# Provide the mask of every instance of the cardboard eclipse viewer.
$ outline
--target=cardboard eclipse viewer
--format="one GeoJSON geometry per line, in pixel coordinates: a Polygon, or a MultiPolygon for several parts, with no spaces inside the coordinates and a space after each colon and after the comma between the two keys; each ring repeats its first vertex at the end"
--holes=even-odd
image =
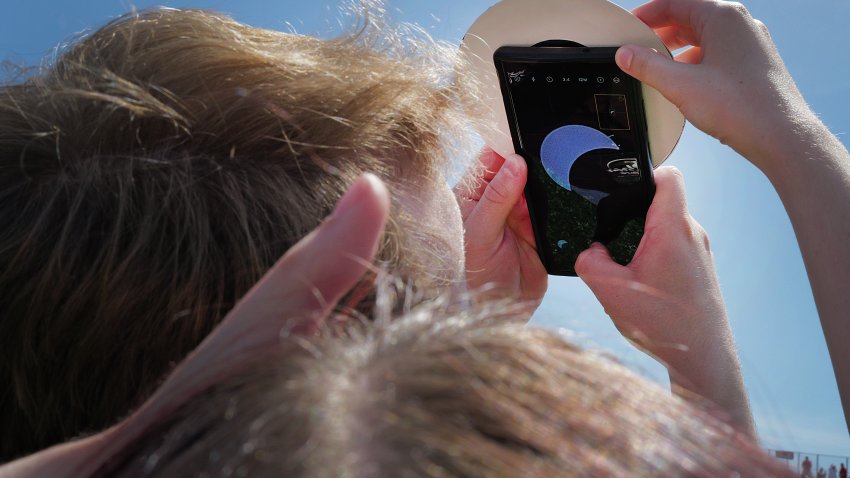
{"type": "MultiPolygon", "coordinates": [[[[465,63],[458,73],[462,85],[467,85],[468,96],[463,100],[474,116],[480,119],[477,128],[485,143],[501,155],[515,153],[493,58],[494,51],[503,46],[532,46],[550,40],[568,40],[588,47],[619,46],[626,44],[641,45],[671,55],[655,32],[629,12],[606,0],[504,0],[491,7],[476,20],[464,37],[460,48],[465,63]]],[[[654,89],[642,83],[650,150],[654,167],[658,166],[671,154],[683,132],[685,118],[675,106],[654,89]]]]}

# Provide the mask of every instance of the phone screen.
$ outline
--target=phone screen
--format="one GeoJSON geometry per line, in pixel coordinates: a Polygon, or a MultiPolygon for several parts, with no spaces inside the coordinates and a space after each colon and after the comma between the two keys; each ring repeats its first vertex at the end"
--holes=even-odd
{"type": "Polygon", "coordinates": [[[529,172],[526,194],[540,256],[549,273],[560,275],[575,275],[574,267],[577,256],[595,240],[606,244],[615,260],[623,265],[630,261],[642,237],[645,215],[654,194],[652,171],[639,83],[621,71],[613,61],[614,48],[507,48],[499,49],[495,56],[516,151],[527,160],[529,172]]]}

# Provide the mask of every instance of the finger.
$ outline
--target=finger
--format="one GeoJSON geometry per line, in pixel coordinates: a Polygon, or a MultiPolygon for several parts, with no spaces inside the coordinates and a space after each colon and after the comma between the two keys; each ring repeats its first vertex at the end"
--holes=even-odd
{"type": "Polygon", "coordinates": [[[534,302],[535,307],[539,305],[547,291],[548,287],[548,274],[536,251],[536,249],[530,246],[520,246],[519,250],[520,258],[520,300],[534,302]]]}
{"type": "Polygon", "coordinates": [[[300,319],[296,332],[306,332],[317,326],[336,304],[342,296],[354,286],[368,269],[377,250],[389,212],[389,196],[386,188],[378,178],[372,175],[364,175],[349,190],[340,201],[332,214],[315,230],[290,249],[240,302],[231,314],[249,313],[258,318],[270,318],[277,323],[279,318],[300,319]]]}
{"type": "Polygon", "coordinates": [[[504,158],[489,147],[485,147],[480,153],[475,165],[469,170],[463,180],[455,186],[454,191],[458,199],[466,199],[476,201],[480,199],[489,183],[496,175],[504,163],[504,158]]]}
{"type": "Polygon", "coordinates": [[[342,296],[355,285],[369,267],[378,247],[389,212],[389,195],[385,186],[377,177],[368,174],[363,176],[347,191],[331,215],[316,229],[291,248],[239,302],[220,324],[176,370],[172,377],[194,375],[203,376],[198,370],[216,370],[217,360],[230,360],[247,352],[255,355],[261,348],[279,344],[281,336],[292,334],[310,334],[316,330],[342,296]]]}
{"type": "Polygon", "coordinates": [[[698,47],[692,47],[675,56],[675,60],[678,62],[690,64],[698,64],[702,62],[702,49],[698,47]]]}
{"type": "Polygon", "coordinates": [[[632,281],[633,273],[630,269],[615,262],[606,247],[600,243],[594,243],[579,255],[575,264],[576,273],[590,288],[604,306],[608,307],[606,303],[612,298],[612,294],[619,289],[623,289],[623,284],[632,281]]]}
{"type": "Polygon", "coordinates": [[[714,3],[704,0],[654,0],[635,8],[632,13],[653,29],[676,25],[688,27],[693,31],[697,44],[702,35],[703,28],[712,10],[717,7],[714,3]]]}
{"type": "Polygon", "coordinates": [[[691,89],[701,82],[698,70],[694,70],[695,66],[678,62],[665,55],[651,49],[634,45],[627,45],[618,49],[615,58],[617,65],[628,74],[654,88],[680,109],[684,103],[691,89]]]}
{"type": "Polygon", "coordinates": [[[690,28],[681,26],[670,26],[656,29],[655,32],[670,51],[673,51],[687,46],[694,45],[696,42],[693,32],[690,28]]]}
{"type": "Polygon", "coordinates": [[[482,178],[488,181],[493,179],[496,173],[504,163],[505,159],[491,148],[489,147],[484,147],[478,157],[478,162],[485,172],[482,178]]]}
{"type": "Polygon", "coordinates": [[[511,212],[507,221],[508,226],[512,229],[518,238],[522,241],[528,244],[536,251],[536,244],[534,236],[533,229],[526,199],[524,195],[521,195],[511,212]]]}
{"type": "Polygon", "coordinates": [[[647,213],[646,228],[652,227],[656,224],[665,224],[671,221],[687,220],[689,216],[683,176],[681,172],[675,167],[664,166],[657,169],[654,173],[656,192],[652,203],[647,213]]]}
{"type": "Polygon", "coordinates": [[[521,198],[527,175],[527,168],[524,160],[519,155],[510,155],[504,159],[504,163],[494,178],[490,181],[474,209],[465,222],[468,237],[473,237],[480,244],[498,244],[501,240],[508,217],[515,205],[521,198]]]}

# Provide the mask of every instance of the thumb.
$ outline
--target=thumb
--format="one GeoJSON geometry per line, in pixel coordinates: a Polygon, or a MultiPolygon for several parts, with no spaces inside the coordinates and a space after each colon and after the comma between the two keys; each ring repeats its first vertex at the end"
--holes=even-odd
{"type": "Polygon", "coordinates": [[[666,55],[649,48],[635,45],[626,45],[619,48],[615,57],[616,64],[626,73],[649,86],[655,89],[680,109],[688,94],[689,86],[693,85],[698,79],[698,72],[695,65],[678,62],[666,55]]]}
{"type": "Polygon", "coordinates": [[[623,283],[630,280],[633,273],[630,269],[615,262],[607,249],[603,244],[596,242],[578,256],[575,266],[576,273],[591,289],[603,305],[607,290],[614,290],[623,283]]]}
{"type": "MultiPolygon", "coordinates": [[[[232,323],[236,328],[250,328],[249,324],[257,322],[252,330],[258,331],[263,323],[268,332],[280,327],[278,318],[299,319],[298,325],[288,332],[295,334],[310,334],[316,330],[344,294],[354,287],[370,266],[380,244],[390,207],[389,194],[385,185],[373,174],[365,174],[354,183],[339,201],[332,214],[316,229],[288,250],[283,256],[239,302],[221,325],[222,329],[232,323]],[[238,315],[242,315],[240,319],[232,318],[238,315]]],[[[258,338],[279,337],[277,333],[258,333],[258,338]]],[[[232,339],[230,345],[236,345],[232,339]]]]}

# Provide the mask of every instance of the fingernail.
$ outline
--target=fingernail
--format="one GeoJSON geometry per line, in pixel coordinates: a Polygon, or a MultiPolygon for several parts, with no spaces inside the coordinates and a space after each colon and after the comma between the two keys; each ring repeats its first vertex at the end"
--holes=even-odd
{"type": "Polygon", "coordinates": [[[615,55],[615,60],[619,67],[625,71],[629,70],[631,66],[635,53],[633,49],[629,46],[623,46],[618,49],[615,55]]]}
{"type": "Polygon", "coordinates": [[[503,166],[503,168],[510,177],[515,178],[520,175],[520,168],[519,161],[524,161],[522,158],[516,155],[511,155],[506,157],[503,166]]]}

